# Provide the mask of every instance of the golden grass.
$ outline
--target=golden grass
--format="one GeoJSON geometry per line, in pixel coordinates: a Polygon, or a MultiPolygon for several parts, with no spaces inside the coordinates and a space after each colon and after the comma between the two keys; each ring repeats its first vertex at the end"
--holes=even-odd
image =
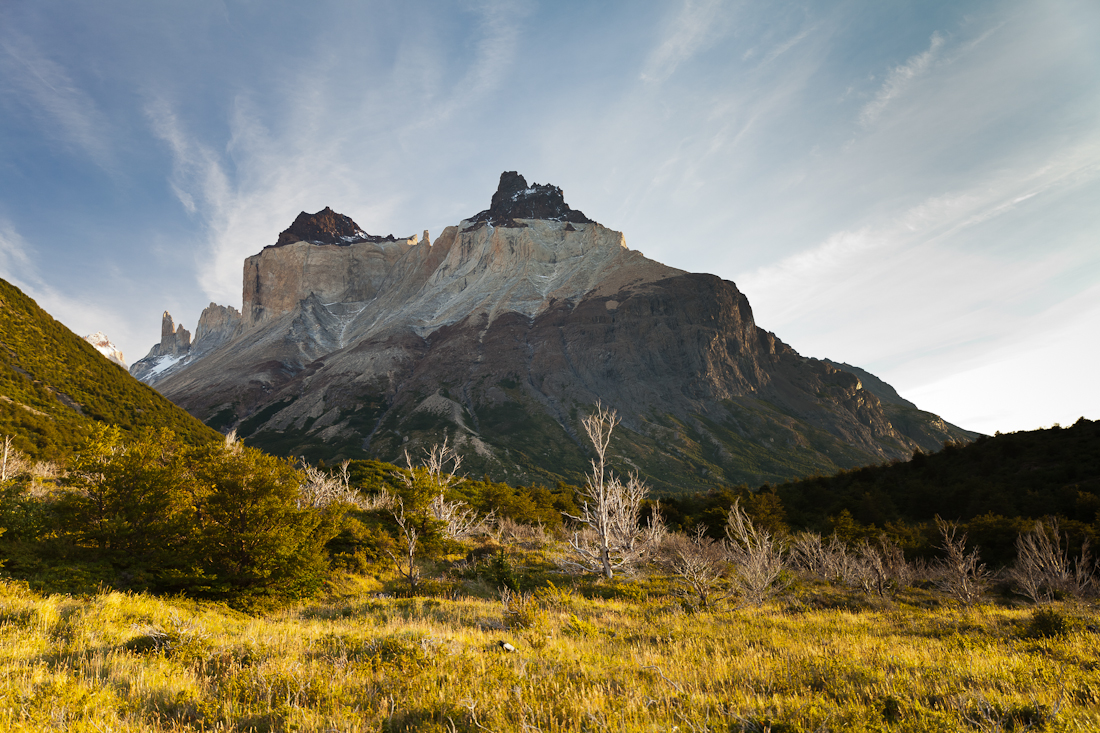
{"type": "Polygon", "coordinates": [[[429,730],[454,731],[893,731],[1100,730],[1100,638],[1091,609],[1065,607],[1060,613],[1075,620],[1063,636],[1034,639],[1025,633],[1032,608],[922,608],[900,604],[882,611],[797,610],[781,605],[690,614],[671,596],[634,601],[585,599],[565,591],[543,596],[543,609],[531,628],[502,631],[503,605],[494,599],[378,598],[378,585],[351,580],[329,599],[258,619],[193,601],[108,592],[83,599],[37,595],[14,583],[0,584],[0,730],[23,731],[352,731],[429,730]],[[505,638],[519,649],[505,654],[496,644],[505,638]]]}

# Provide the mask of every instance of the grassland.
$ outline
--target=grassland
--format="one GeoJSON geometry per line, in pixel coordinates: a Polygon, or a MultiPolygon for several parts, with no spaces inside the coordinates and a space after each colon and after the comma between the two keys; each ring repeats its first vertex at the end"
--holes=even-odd
{"type": "MultiPolygon", "coordinates": [[[[667,577],[598,583],[543,573],[540,588],[506,608],[486,577],[460,576],[444,561],[426,597],[398,598],[387,575],[344,576],[330,585],[327,597],[259,618],[198,602],[108,591],[83,597],[39,595],[14,582],[0,582],[0,730],[137,731],[815,731],[1092,731],[1100,729],[1100,635],[1095,607],[1056,603],[1043,610],[1008,602],[962,608],[928,591],[910,589],[894,600],[873,603],[820,583],[799,581],[776,600],[757,609],[730,604],[696,612],[671,593],[667,577]],[[516,645],[514,654],[500,649],[501,639],[516,645]]],[[[512,560],[526,562],[520,549],[512,560]]]]}

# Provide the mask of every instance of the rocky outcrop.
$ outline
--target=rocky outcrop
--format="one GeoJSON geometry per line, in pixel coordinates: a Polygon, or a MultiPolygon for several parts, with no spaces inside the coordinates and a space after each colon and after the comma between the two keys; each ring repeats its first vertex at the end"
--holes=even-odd
{"type": "Polygon", "coordinates": [[[527,219],[549,220],[576,223],[596,223],[586,217],[582,212],[571,209],[565,202],[562,190],[556,186],[535,184],[528,186],[524,177],[513,170],[501,174],[497,190],[492,197],[490,208],[480,212],[470,219],[474,226],[485,222],[494,226],[517,227],[525,226],[520,220],[527,219]]]}
{"type": "Polygon", "coordinates": [[[277,247],[267,248],[245,260],[243,279],[243,322],[252,326],[289,312],[312,294],[327,303],[361,302],[374,299],[392,268],[417,242],[415,236],[404,240],[379,242],[359,241],[337,245],[302,241],[277,247]]]}
{"type": "Polygon", "coordinates": [[[311,215],[302,211],[288,229],[281,232],[274,247],[279,247],[302,241],[320,245],[324,244],[344,246],[360,242],[373,242],[377,243],[398,241],[391,233],[385,237],[370,235],[363,231],[350,217],[337,213],[327,207],[321,211],[311,215]]]}
{"type": "Polygon", "coordinates": [[[153,384],[165,375],[167,370],[187,360],[191,350],[191,334],[181,324],[177,327],[169,311],[163,311],[162,318],[161,339],[159,343],[153,346],[147,355],[130,366],[129,371],[132,376],[149,384],[153,384]]]}
{"type": "Polygon", "coordinates": [[[917,405],[901,397],[893,387],[872,374],[861,368],[842,362],[826,360],[836,368],[847,371],[859,377],[866,389],[876,395],[884,405],[891,405],[915,409],[917,405]]]}
{"type": "Polygon", "coordinates": [[[123,354],[117,348],[101,331],[82,337],[104,356],[124,369],[128,368],[125,363],[123,354]]]}
{"type": "Polygon", "coordinates": [[[196,329],[194,345],[192,350],[196,353],[205,353],[217,348],[239,334],[243,324],[242,314],[233,307],[220,306],[212,302],[203,310],[196,329]]]}
{"type": "Polygon", "coordinates": [[[304,240],[263,250],[245,263],[243,312],[206,309],[189,356],[152,375],[158,390],[215,428],[236,428],[253,443],[288,456],[400,458],[403,450],[449,438],[465,452],[468,470],[514,481],[580,480],[589,458],[579,422],[597,400],[618,410],[624,423],[613,449],[620,470],[636,469],[659,490],[672,491],[743,482],[760,483],[887,460],[973,436],[927,413],[879,398],[890,387],[824,361],[803,357],[755,323],[748,301],[732,283],[711,275],[689,274],[652,261],[626,247],[624,237],[569,208],[557,186],[528,186],[519,174],[505,172],[489,209],[444,230],[437,239],[319,244],[304,240]]]}
{"type": "Polygon", "coordinates": [[[156,348],[158,355],[183,356],[190,350],[190,333],[181,325],[175,326],[173,319],[169,312],[165,311],[162,315],[162,323],[161,340],[156,348]]]}

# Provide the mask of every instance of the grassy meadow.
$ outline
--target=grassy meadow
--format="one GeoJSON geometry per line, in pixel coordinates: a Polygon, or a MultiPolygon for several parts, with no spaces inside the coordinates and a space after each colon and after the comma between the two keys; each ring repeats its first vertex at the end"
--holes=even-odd
{"type": "Polygon", "coordinates": [[[268,615],[252,617],[217,604],[105,590],[83,597],[37,594],[14,580],[0,583],[0,730],[13,731],[674,731],[1100,731],[1100,621],[1093,606],[1056,602],[1039,607],[1004,600],[997,604],[958,605],[930,590],[906,589],[893,599],[875,599],[817,580],[799,579],[762,607],[742,606],[732,599],[700,611],[676,594],[670,578],[655,572],[643,579],[600,581],[554,574],[547,559],[553,545],[534,551],[508,547],[511,566],[541,579],[534,593],[513,595],[507,605],[484,576],[454,574],[461,561],[437,563],[421,597],[395,597],[399,579],[380,574],[340,576],[329,583],[325,596],[268,615]],[[497,643],[514,643],[516,651],[507,653],[497,643]]]}

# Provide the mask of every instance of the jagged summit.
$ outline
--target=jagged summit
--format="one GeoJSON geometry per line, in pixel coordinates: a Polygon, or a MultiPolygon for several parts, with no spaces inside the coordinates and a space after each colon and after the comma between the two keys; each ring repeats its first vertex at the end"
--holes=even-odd
{"type": "Polygon", "coordinates": [[[538,219],[577,223],[596,223],[581,212],[570,208],[564,201],[562,189],[550,184],[541,185],[536,183],[529,186],[523,176],[514,171],[505,171],[501,175],[497,190],[492,197],[490,208],[480,212],[469,220],[476,225],[485,222],[494,226],[515,227],[526,226],[515,219],[538,219]]]}
{"type": "Polygon", "coordinates": [[[367,234],[349,217],[335,212],[326,206],[322,211],[312,214],[302,211],[290,226],[279,235],[275,248],[303,241],[319,245],[324,244],[345,246],[360,242],[373,242],[396,241],[392,233],[385,237],[367,234]]]}
{"type": "Polygon", "coordinates": [[[102,331],[97,331],[96,333],[84,336],[84,340],[90,344],[95,348],[104,356],[124,369],[128,369],[123,355],[102,331]]]}
{"type": "Polygon", "coordinates": [[[354,222],[329,210],[299,217],[280,247],[267,247],[244,261],[241,313],[213,304],[203,312],[194,341],[165,314],[161,342],[130,372],[217,429],[234,429],[253,444],[286,455],[330,459],[371,457],[390,461],[418,447],[450,439],[476,473],[523,482],[582,481],[589,457],[580,420],[597,401],[618,411],[630,438],[616,445],[622,460],[661,491],[698,490],[743,482],[756,484],[909,456],[915,449],[938,450],[945,442],[974,436],[904,402],[887,385],[820,360],[803,357],[756,324],[747,299],[732,282],[663,265],[627,247],[624,236],[569,208],[556,185],[530,185],[515,171],[504,172],[489,209],[429,237],[371,242],[354,222]]]}

